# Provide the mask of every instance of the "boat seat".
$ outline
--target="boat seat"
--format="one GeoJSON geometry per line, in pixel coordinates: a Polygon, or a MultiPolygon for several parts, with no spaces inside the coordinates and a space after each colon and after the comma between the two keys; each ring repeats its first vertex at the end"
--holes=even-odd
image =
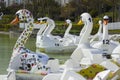
{"type": "Polygon", "coordinates": [[[102,54],[100,52],[96,53],[93,53],[96,51],[93,49],[88,50],[90,49],[82,49],[82,52],[84,52],[83,56],[84,56],[81,60],[81,62],[79,63],[83,64],[83,63],[87,65],[89,65],[95,63],[99,63],[103,62],[104,59],[103,58],[102,54]]]}
{"type": "Polygon", "coordinates": [[[118,71],[119,69],[119,67],[114,63],[109,60],[103,62],[99,65],[101,65],[110,70],[114,72],[118,71]]]}
{"type": "Polygon", "coordinates": [[[95,77],[93,80],[107,80],[108,76],[109,76],[110,70],[104,70],[106,71],[99,72],[95,77]]]}
{"type": "Polygon", "coordinates": [[[45,65],[49,68],[50,72],[58,72],[59,70],[59,60],[57,59],[49,59],[47,65],[45,65]]]}

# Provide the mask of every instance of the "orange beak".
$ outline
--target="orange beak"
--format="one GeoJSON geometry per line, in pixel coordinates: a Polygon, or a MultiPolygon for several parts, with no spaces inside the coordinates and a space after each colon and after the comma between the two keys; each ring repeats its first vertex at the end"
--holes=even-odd
{"type": "Polygon", "coordinates": [[[106,26],[108,24],[109,20],[104,20],[103,22],[106,26]]]}
{"type": "Polygon", "coordinates": [[[18,23],[19,21],[18,17],[16,16],[14,20],[12,20],[10,24],[13,24],[14,25],[18,23]]]}

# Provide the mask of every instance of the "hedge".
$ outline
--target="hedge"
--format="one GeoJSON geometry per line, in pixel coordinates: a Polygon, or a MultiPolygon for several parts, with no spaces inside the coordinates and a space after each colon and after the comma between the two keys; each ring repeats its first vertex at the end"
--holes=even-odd
{"type": "Polygon", "coordinates": [[[0,31],[8,31],[14,26],[10,25],[11,20],[12,22],[13,16],[14,15],[4,15],[2,18],[2,20],[0,20],[0,31]]]}
{"type": "MultiPolygon", "coordinates": [[[[12,29],[13,30],[19,29],[14,26],[9,24],[12,20],[14,16],[15,15],[4,15],[2,20],[0,20],[0,31],[8,31],[12,29]]],[[[56,22],[56,26],[52,33],[53,34],[58,34],[63,35],[65,31],[67,28],[68,27],[64,25],[64,21],[56,21],[55,24],[56,22]]],[[[73,26],[70,32],[72,34],[80,35],[79,34],[80,32],[83,26],[84,25],[77,25],[77,23],[73,22],[73,26]]],[[[98,30],[99,27],[98,22],[100,19],[101,18],[94,18],[93,20],[94,24],[93,29],[91,34],[95,34],[98,30]]],[[[18,26],[18,25],[17,24],[17,26],[18,26]]]]}

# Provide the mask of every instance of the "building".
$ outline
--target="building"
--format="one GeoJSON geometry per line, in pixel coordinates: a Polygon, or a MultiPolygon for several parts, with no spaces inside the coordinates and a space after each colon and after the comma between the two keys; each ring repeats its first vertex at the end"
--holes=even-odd
{"type": "Polygon", "coordinates": [[[0,0],[1,3],[4,3],[6,7],[7,7],[15,3],[20,4],[24,2],[24,0],[0,0]]]}
{"type": "MultiPolygon", "coordinates": [[[[30,0],[0,0],[0,3],[4,3],[6,7],[7,7],[15,3],[20,4],[25,3],[23,2],[27,2],[27,3],[32,1],[30,0]]],[[[54,0],[57,2],[62,6],[66,5],[65,4],[70,2],[71,1],[73,0],[54,0]]]]}
{"type": "Polygon", "coordinates": [[[62,6],[66,6],[64,5],[68,3],[73,0],[54,0],[57,2],[62,6]]]}

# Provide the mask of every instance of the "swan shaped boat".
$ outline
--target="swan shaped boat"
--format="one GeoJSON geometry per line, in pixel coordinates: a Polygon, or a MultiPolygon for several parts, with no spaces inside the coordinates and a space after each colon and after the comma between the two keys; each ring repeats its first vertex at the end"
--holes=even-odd
{"type": "Polygon", "coordinates": [[[105,53],[101,50],[97,49],[91,47],[88,39],[90,35],[93,25],[92,20],[92,18],[89,13],[85,13],[81,14],[82,21],[83,21],[85,25],[84,24],[84,28],[85,32],[82,35],[80,39],[79,45],[78,46],[75,50],[70,57],[71,58],[67,60],[64,65],[65,65],[65,68],[63,72],[61,73],[52,73],[45,76],[42,80],[108,80],[106,79],[113,80],[117,80],[119,75],[120,69],[117,65],[110,61],[111,60],[102,54],[105,53]],[[111,73],[113,73],[116,75],[111,74],[111,73]],[[111,75],[110,77],[110,73],[111,75]]]}
{"type": "Polygon", "coordinates": [[[111,54],[114,49],[115,48],[120,44],[116,41],[110,40],[109,38],[108,29],[108,25],[109,17],[108,16],[104,16],[103,19],[104,19],[102,24],[102,22],[100,22],[100,28],[99,30],[102,31],[100,29],[102,29],[101,27],[103,27],[103,31],[103,33],[100,32],[98,33],[103,35],[99,36],[99,38],[102,38],[96,42],[93,44],[92,43],[92,47],[96,48],[101,49],[105,52],[103,53],[111,54]]]}
{"type": "Polygon", "coordinates": [[[72,40],[74,44],[78,44],[79,42],[80,36],[75,35],[71,34],[70,35],[70,31],[72,27],[72,23],[70,19],[67,19],[66,21],[66,25],[68,25],[68,27],[65,32],[64,35],[63,39],[64,38],[68,38],[72,40]]]}
{"type": "MultiPolygon", "coordinates": [[[[17,40],[15,45],[13,49],[13,51],[10,62],[9,63],[8,70],[7,68],[8,74],[7,79],[10,80],[16,80],[12,78],[13,73],[15,76],[16,71],[17,72],[32,73],[45,74],[45,71],[44,70],[46,69],[45,64],[46,66],[48,62],[49,62],[50,64],[51,60],[50,59],[49,56],[45,54],[40,52],[38,53],[36,53],[26,48],[25,49],[25,44],[28,38],[32,32],[33,30],[33,22],[34,20],[31,12],[25,9],[22,9],[16,12],[16,17],[11,23],[11,24],[15,24],[19,21],[26,21],[28,24],[24,30],[21,34],[20,36],[17,40]],[[50,62],[49,61],[50,60],[50,61],[50,62]]],[[[52,59],[53,62],[54,61],[54,62],[57,60],[52,59]]],[[[48,67],[50,67],[49,65],[48,67]]],[[[54,70],[55,72],[55,69],[54,70]]]]}
{"type": "Polygon", "coordinates": [[[44,29],[44,30],[40,36],[37,35],[36,45],[37,49],[36,51],[39,51],[47,53],[70,53],[74,51],[77,46],[74,42],[74,40],[70,40],[72,39],[70,37],[66,37],[68,32],[69,32],[71,25],[71,23],[69,24],[70,26],[69,27],[69,31],[68,28],[65,35],[66,36],[62,38],[59,36],[55,36],[51,34],[52,30],[55,28],[55,24],[53,20],[47,17],[43,17],[45,18],[41,18],[41,21],[44,21],[42,20],[46,21],[45,24],[47,24],[46,29],[44,29]]]}

